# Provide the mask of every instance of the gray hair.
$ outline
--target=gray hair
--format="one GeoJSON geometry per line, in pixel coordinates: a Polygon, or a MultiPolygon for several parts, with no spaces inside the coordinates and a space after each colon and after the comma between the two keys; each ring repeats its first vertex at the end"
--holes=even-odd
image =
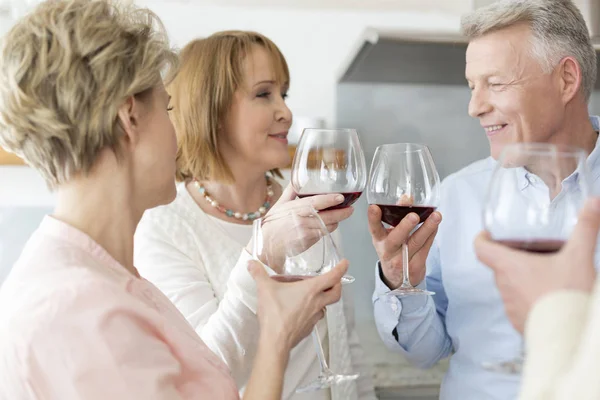
{"type": "Polygon", "coordinates": [[[571,56],[578,62],[582,72],[582,84],[580,89],[588,102],[596,80],[597,68],[597,59],[584,18],[579,10],[572,0],[501,0],[463,16],[461,23],[462,32],[468,39],[473,39],[494,31],[521,23],[527,23],[530,27],[533,37],[531,48],[532,55],[539,60],[545,73],[550,73],[564,57],[571,56]]]}

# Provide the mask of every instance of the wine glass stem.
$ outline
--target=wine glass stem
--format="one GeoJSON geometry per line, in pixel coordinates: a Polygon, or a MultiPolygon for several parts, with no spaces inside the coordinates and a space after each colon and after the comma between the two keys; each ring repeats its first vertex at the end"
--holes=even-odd
{"type": "Polygon", "coordinates": [[[329,369],[324,353],[321,341],[318,330],[316,324],[313,329],[312,334],[313,340],[319,361],[321,369],[320,375],[325,375],[331,372],[329,369]]]}
{"type": "Polygon", "coordinates": [[[403,281],[401,287],[404,288],[411,288],[413,287],[410,282],[409,269],[409,257],[408,242],[404,242],[401,247],[402,257],[403,277],[403,281]]]}

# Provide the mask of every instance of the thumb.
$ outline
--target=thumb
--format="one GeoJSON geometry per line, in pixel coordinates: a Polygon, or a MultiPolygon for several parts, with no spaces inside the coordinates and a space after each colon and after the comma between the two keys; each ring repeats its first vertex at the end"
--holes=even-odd
{"type": "Polygon", "coordinates": [[[595,197],[587,200],[582,210],[579,215],[578,221],[570,238],[569,239],[566,247],[578,249],[577,252],[580,254],[593,254],[597,241],[598,234],[600,230],[600,197],[595,197]]]}
{"type": "Polygon", "coordinates": [[[256,261],[253,260],[248,262],[248,270],[250,274],[258,286],[259,282],[263,282],[267,279],[271,279],[270,278],[267,272],[262,264],[256,261]]]}
{"type": "Polygon", "coordinates": [[[386,238],[388,233],[384,227],[381,221],[382,215],[381,209],[376,205],[368,205],[368,218],[369,230],[372,237],[375,241],[380,241],[386,238]]]}
{"type": "Polygon", "coordinates": [[[326,273],[311,279],[311,280],[321,291],[325,291],[339,283],[346,272],[347,272],[349,264],[348,260],[344,259],[328,272],[326,273]]]}

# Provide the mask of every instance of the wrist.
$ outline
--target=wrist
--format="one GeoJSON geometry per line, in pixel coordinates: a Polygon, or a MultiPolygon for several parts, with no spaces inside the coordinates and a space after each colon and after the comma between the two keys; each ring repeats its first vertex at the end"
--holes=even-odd
{"type": "Polygon", "coordinates": [[[397,277],[397,279],[392,280],[388,279],[388,278],[385,273],[385,269],[384,265],[380,261],[379,266],[379,276],[381,281],[391,290],[393,290],[399,287],[402,283],[402,277],[397,277]]]}
{"type": "Polygon", "coordinates": [[[268,330],[261,330],[258,345],[258,353],[262,353],[264,357],[268,358],[270,362],[285,369],[289,359],[289,354],[291,350],[287,335],[273,333],[268,330]]]}

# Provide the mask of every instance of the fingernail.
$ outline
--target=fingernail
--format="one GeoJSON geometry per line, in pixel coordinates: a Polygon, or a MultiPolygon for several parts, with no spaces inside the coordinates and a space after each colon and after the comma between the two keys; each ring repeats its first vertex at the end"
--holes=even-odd
{"type": "Polygon", "coordinates": [[[339,202],[343,201],[344,200],[344,196],[340,194],[338,195],[336,195],[335,200],[339,202]]]}
{"type": "Polygon", "coordinates": [[[418,215],[414,213],[410,213],[408,217],[409,217],[409,221],[413,223],[416,223],[420,221],[420,219],[418,215]]]}
{"type": "Polygon", "coordinates": [[[441,215],[438,213],[436,212],[431,215],[431,217],[433,222],[438,223],[441,221],[441,215]]]}

